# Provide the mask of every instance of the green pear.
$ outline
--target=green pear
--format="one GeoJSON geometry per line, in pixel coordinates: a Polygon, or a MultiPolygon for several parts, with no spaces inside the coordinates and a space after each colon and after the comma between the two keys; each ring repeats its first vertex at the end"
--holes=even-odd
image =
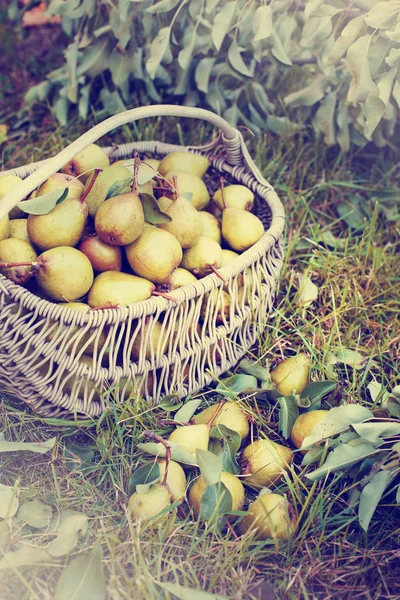
{"type": "Polygon", "coordinates": [[[240,533],[243,535],[249,531],[254,531],[257,539],[264,540],[271,538],[275,539],[288,540],[294,535],[296,527],[296,518],[294,510],[285,497],[278,494],[270,493],[264,493],[248,506],[247,515],[243,517],[239,525],[240,533]]]}
{"type": "Polygon", "coordinates": [[[187,152],[172,152],[164,157],[159,164],[158,171],[162,176],[166,176],[171,171],[178,170],[193,174],[201,178],[204,176],[210,164],[208,159],[204,156],[187,152]]]}
{"type": "Polygon", "coordinates": [[[117,271],[105,271],[96,277],[88,296],[88,304],[93,308],[104,308],[116,306],[124,306],[150,298],[155,287],[153,283],[145,279],[130,274],[117,271]]]}
{"type": "MultiPolygon", "coordinates": [[[[239,479],[234,475],[228,472],[222,472],[220,480],[226,487],[231,494],[232,498],[232,511],[237,511],[242,509],[245,501],[245,493],[243,485],[239,479]]],[[[200,514],[201,508],[201,499],[207,487],[207,483],[201,475],[194,482],[190,489],[188,497],[188,503],[192,510],[195,518],[197,519],[200,514]]]]}
{"type": "Polygon", "coordinates": [[[42,215],[36,215],[30,214],[28,217],[27,230],[29,237],[34,245],[42,250],[46,250],[61,246],[76,246],[81,238],[84,231],[88,214],[87,206],[85,202],[81,202],[78,198],[70,198],[55,206],[49,213],[42,215]]]}
{"type": "Polygon", "coordinates": [[[39,268],[36,274],[36,280],[39,285],[51,299],[58,301],[74,301],[83,296],[88,292],[92,285],[94,277],[93,270],[90,262],[86,256],[77,249],[66,246],[61,246],[50,249],[44,252],[38,257],[37,261],[39,268]]]}
{"type": "Polygon", "coordinates": [[[131,357],[135,360],[139,360],[143,353],[147,360],[151,360],[152,355],[156,355],[158,347],[159,348],[158,352],[161,357],[164,353],[168,339],[165,333],[165,329],[160,322],[154,321],[151,328],[150,335],[148,332],[148,325],[149,319],[146,319],[146,325],[144,329],[139,331],[133,343],[131,351],[131,357]],[[142,345],[146,338],[145,349],[142,345]]]}
{"type": "Polygon", "coordinates": [[[172,442],[179,443],[183,450],[184,450],[196,458],[196,449],[208,450],[209,438],[209,429],[207,425],[203,424],[197,425],[178,426],[170,435],[168,439],[172,442]]]}
{"type": "MultiPolygon", "coordinates": [[[[67,379],[64,384],[63,391],[69,394],[73,394],[74,388],[78,388],[78,396],[82,399],[87,382],[88,395],[93,393],[90,400],[98,402],[101,400],[102,389],[97,383],[95,379],[89,378],[89,374],[85,373],[77,378],[77,376],[72,376],[67,379]],[[74,384],[78,378],[78,382],[76,386],[74,384]]],[[[76,363],[82,364],[91,369],[93,368],[93,360],[92,356],[81,355],[78,360],[75,358],[76,363]]]]}
{"type": "MultiPolygon", "coordinates": [[[[107,195],[111,188],[120,186],[119,194],[124,194],[131,191],[130,185],[131,179],[131,174],[128,169],[116,164],[113,164],[98,174],[93,185],[87,194],[85,199],[88,206],[89,214],[94,217],[99,207],[106,199],[107,195]],[[121,187],[126,180],[127,182],[123,188],[121,187]]],[[[85,190],[87,190],[91,184],[94,174],[94,172],[89,175],[85,185],[85,190]]]]}
{"type": "Polygon", "coordinates": [[[222,258],[220,267],[223,267],[231,263],[235,260],[240,256],[238,253],[231,250],[226,249],[222,249],[222,258]]]}
{"type": "Polygon", "coordinates": [[[78,179],[64,173],[55,173],[46,180],[38,189],[35,196],[39,196],[51,193],[57,191],[61,191],[66,188],[68,189],[67,198],[80,198],[84,190],[83,183],[78,179]]]}
{"type": "Polygon", "coordinates": [[[160,172],[158,171],[161,160],[152,158],[144,158],[142,162],[151,167],[152,167],[155,171],[160,172]]]}
{"type": "Polygon", "coordinates": [[[0,240],[8,239],[9,235],[9,217],[7,214],[0,222],[0,240]]]}
{"type": "Polygon", "coordinates": [[[208,424],[216,412],[218,410],[218,414],[213,422],[213,426],[223,425],[228,428],[239,433],[242,440],[247,437],[249,430],[249,424],[246,413],[234,402],[226,402],[220,410],[218,404],[210,406],[199,413],[192,418],[192,422],[195,424],[208,424]]]}
{"type": "MultiPolygon", "coordinates": [[[[70,302],[66,303],[60,303],[60,306],[64,306],[68,310],[83,312],[88,312],[91,310],[88,304],[81,302],[70,302]]],[[[99,352],[105,345],[107,337],[105,330],[103,329],[100,334],[97,346],[97,352],[99,352]]],[[[90,330],[84,334],[79,342],[78,350],[84,346],[95,332],[90,330]]],[[[90,356],[93,356],[95,350],[96,344],[93,339],[84,349],[84,353],[90,356]]],[[[68,325],[68,329],[69,337],[71,337],[78,331],[80,327],[68,325]]],[[[58,333],[50,333],[46,339],[49,341],[53,339],[54,335],[58,335],[58,333]]],[[[74,344],[73,344],[66,350],[70,353],[74,344]]]]}
{"type": "Polygon", "coordinates": [[[281,362],[270,374],[272,382],[275,384],[278,391],[282,396],[290,395],[294,393],[301,394],[301,393],[309,383],[310,373],[310,366],[311,362],[309,356],[299,353],[298,355],[289,358],[281,362]]]}
{"type": "Polygon", "coordinates": [[[27,219],[13,219],[9,221],[9,237],[12,238],[25,240],[26,242],[31,243],[28,233],[27,228],[27,219]]]}
{"type": "Polygon", "coordinates": [[[155,520],[155,518],[163,511],[171,505],[170,494],[168,487],[161,484],[153,484],[146,493],[140,493],[136,492],[129,497],[128,507],[128,511],[132,519],[137,522],[144,522],[152,520],[152,523],[159,521],[165,518],[165,513],[155,520]]]}
{"type": "Polygon", "coordinates": [[[79,176],[79,178],[84,184],[92,171],[97,168],[102,170],[109,166],[109,158],[105,151],[96,144],[91,144],[78,154],[70,161],[66,164],[62,170],[65,173],[74,177],[79,176]]]}
{"type": "Polygon", "coordinates": [[[245,186],[237,184],[224,187],[224,191],[225,205],[222,197],[222,193],[220,189],[216,191],[213,197],[214,203],[222,210],[227,207],[232,207],[248,211],[252,209],[254,202],[254,195],[252,191],[245,186]]]}
{"type": "Polygon", "coordinates": [[[195,245],[201,237],[203,230],[202,220],[197,210],[193,207],[191,203],[180,195],[178,198],[174,199],[166,209],[165,212],[171,217],[172,221],[160,223],[158,227],[172,234],[179,242],[182,248],[186,249],[195,245]]]}
{"type": "Polygon", "coordinates": [[[158,198],[158,202],[160,209],[164,212],[166,212],[171,205],[172,205],[173,201],[171,198],[164,196],[160,196],[162,197],[158,198]]]}
{"type": "Polygon", "coordinates": [[[165,179],[171,184],[176,186],[179,194],[192,193],[191,202],[192,206],[200,211],[208,205],[210,200],[209,193],[204,183],[201,178],[194,174],[186,172],[182,170],[172,170],[165,175],[165,179]],[[174,178],[176,178],[176,184],[174,184],[174,178]]]}
{"type": "Polygon", "coordinates": [[[94,235],[86,238],[79,244],[79,250],[85,254],[90,261],[95,272],[114,271],[120,271],[122,266],[122,254],[119,246],[113,246],[102,241],[98,235],[94,235]]]}
{"type": "MultiPolygon", "coordinates": [[[[121,160],[117,161],[110,166],[113,167],[121,167],[125,168],[128,172],[132,179],[135,173],[134,159],[129,160],[125,159],[126,160],[121,160]]],[[[141,185],[137,185],[135,190],[138,193],[144,193],[153,194],[153,184],[155,184],[155,179],[152,179],[141,185]]],[[[155,177],[157,173],[150,169],[152,174],[153,172],[155,177]]],[[[159,161],[154,160],[155,163],[158,163],[159,161]]],[[[145,163],[143,160],[141,164],[145,163]]],[[[146,160],[146,164],[149,162],[146,160]]]]}
{"type": "Polygon", "coordinates": [[[205,292],[200,310],[200,314],[203,319],[205,319],[207,314],[211,309],[211,305],[213,305],[212,312],[217,323],[223,323],[229,319],[230,314],[231,298],[229,294],[223,290],[215,289],[211,292],[205,292]]]}
{"type": "Polygon", "coordinates": [[[245,251],[256,243],[264,234],[264,227],[260,219],[253,214],[245,210],[233,207],[227,207],[222,214],[222,235],[224,239],[230,247],[239,252],[245,251]]]}
{"type": "Polygon", "coordinates": [[[312,410],[312,411],[301,414],[297,419],[292,429],[290,437],[293,444],[296,448],[300,449],[305,438],[311,436],[315,428],[326,419],[329,413],[329,410],[312,410]]]}
{"type": "Polygon", "coordinates": [[[170,233],[161,229],[149,227],[145,227],[142,233],[138,239],[126,247],[126,253],[128,261],[132,269],[136,274],[149,280],[155,283],[161,283],[167,279],[182,260],[182,249],[177,239],[170,233]]]}
{"type": "Polygon", "coordinates": [[[121,246],[129,244],[135,241],[141,235],[144,225],[144,215],[143,208],[138,195],[134,192],[129,192],[111,198],[100,205],[95,216],[95,228],[98,235],[105,243],[121,246]]]}
{"type": "MultiPolygon", "coordinates": [[[[0,263],[33,263],[36,261],[37,255],[35,251],[29,243],[21,239],[9,238],[0,241],[0,263]]],[[[17,266],[9,268],[0,268],[0,273],[1,273],[14,282],[20,285],[24,285],[34,274],[33,266],[17,266]]]]}
{"type": "Polygon", "coordinates": [[[189,271],[183,268],[177,267],[171,274],[168,279],[161,283],[157,285],[157,291],[165,293],[177,289],[186,285],[189,285],[197,282],[197,278],[189,271]]]}
{"type": "Polygon", "coordinates": [[[222,256],[221,246],[216,241],[204,236],[201,236],[197,244],[190,248],[184,251],[181,266],[191,272],[198,277],[204,277],[220,267],[222,256]]]}
{"type": "MultiPolygon", "coordinates": [[[[179,502],[181,505],[185,499],[186,494],[187,482],[185,473],[180,464],[170,459],[168,467],[168,471],[166,481],[166,485],[169,490],[172,503],[173,502],[179,502]]],[[[160,477],[162,482],[165,473],[166,463],[165,459],[158,459],[157,461],[160,471],[160,477]]]]}
{"type": "Polygon", "coordinates": [[[254,487],[268,487],[276,482],[281,478],[284,471],[287,471],[293,459],[293,454],[291,450],[266,438],[263,438],[253,442],[244,449],[241,457],[242,473],[247,476],[244,482],[254,487]]]}
{"type": "Polygon", "coordinates": [[[198,213],[201,219],[203,224],[203,228],[202,235],[210,238],[221,244],[222,237],[221,232],[221,225],[218,219],[214,216],[208,212],[204,211],[199,211],[198,213]]]}
{"type": "MultiPolygon", "coordinates": [[[[19,184],[23,181],[20,177],[11,174],[9,175],[5,175],[0,177],[0,201],[10,192],[17,188],[19,184]]],[[[26,214],[19,207],[14,207],[9,214],[9,219],[25,218],[26,214]]],[[[1,221],[0,223],[0,232],[1,230],[1,221]]]]}

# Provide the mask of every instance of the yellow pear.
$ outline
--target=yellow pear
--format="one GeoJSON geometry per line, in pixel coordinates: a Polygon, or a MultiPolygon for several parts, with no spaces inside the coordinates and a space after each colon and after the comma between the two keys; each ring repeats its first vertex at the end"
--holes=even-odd
{"type": "MultiPolygon", "coordinates": [[[[167,487],[160,484],[153,484],[146,493],[139,494],[141,493],[136,492],[129,497],[128,510],[132,519],[137,522],[148,521],[158,516],[160,512],[170,506],[171,502],[170,497],[170,493],[167,487]]],[[[160,518],[164,516],[163,514],[160,518]]]]}
{"type": "Polygon", "coordinates": [[[330,411],[326,410],[314,410],[302,414],[298,417],[293,427],[290,438],[295,447],[299,449],[302,445],[305,438],[311,436],[315,427],[325,420],[330,411]]]}
{"type": "MultiPolygon", "coordinates": [[[[254,203],[254,195],[252,191],[245,186],[236,184],[224,187],[224,196],[226,204],[226,207],[233,207],[244,210],[250,211],[254,203]]],[[[213,200],[220,210],[224,210],[225,206],[220,188],[213,196],[213,200]]]]}
{"type": "Polygon", "coordinates": [[[264,540],[271,538],[285,540],[289,539],[295,534],[296,518],[294,510],[285,497],[278,494],[270,493],[266,493],[261,495],[253,502],[248,507],[247,515],[243,517],[239,525],[239,530],[242,535],[250,531],[255,531],[255,535],[257,539],[264,540]]]}
{"type": "Polygon", "coordinates": [[[131,351],[131,355],[133,359],[138,360],[144,354],[147,360],[151,360],[152,354],[156,355],[158,346],[159,348],[159,355],[163,356],[168,339],[162,325],[159,321],[155,321],[152,325],[150,334],[148,334],[148,330],[147,321],[144,329],[139,331],[133,343],[131,351]],[[146,339],[145,349],[143,349],[142,344],[144,343],[144,339],[146,339]]]}
{"type": "MultiPolygon", "coordinates": [[[[249,430],[249,423],[245,412],[234,402],[226,402],[218,413],[217,417],[213,422],[213,426],[223,425],[230,429],[239,433],[242,440],[247,437],[249,430]]],[[[208,407],[193,417],[191,421],[195,424],[208,424],[217,410],[219,409],[219,403],[208,407]]]]}
{"type": "Polygon", "coordinates": [[[79,153],[70,161],[66,164],[62,170],[65,173],[74,176],[79,176],[79,178],[84,184],[92,171],[97,168],[104,169],[109,166],[109,159],[107,154],[96,144],[91,144],[79,153]]]}
{"type": "MultiPolygon", "coordinates": [[[[86,373],[79,376],[73,375],[66,380],[64,384],[63,391],[71,395],[78,387],[78,398],[82,399],[84,396],[84,392],[87,380],[87,390],[89,395],[93,392],[91,400],[97,402],[101,400],[101,395],[102,391],[94,379],[89,379],[89,375],[86,373]]],[[[91,356],[83,355],[74,360],[79,364],[83,364],[92,370],[93,366],[93,357],[91,356]]]]}
{"type": "MultiPolygon", "coordinates": [[[[180,464],[171,460],[169,462],[166,484],[169,490],[172,503],[173,502],[178,502],[181,504],[185,500],[187,484],[185,472],[184,471],[180,464]]],[[[165,472],[166,463],[165,459],[158,459],[157,462],[159,466],[161,482],[163,480],[165,472]]]]}
{"type": "Polygon", "coordinates": [[[182,449],[191,454],[196,458],[196,450],[198,449],[207,450],[209,442],[209,429],[207,425],[203,424],[197,425],[178,426],[169,436],[169,441],[177,443],[181,445],[182,449]]]}
{"type": "Polygon", "coordinates": [[[181,266],[191,272],[198,277],[204,277],[220,267],[222,256],[221,246],[216,241],[204,236],[201,236],[197,244],[190,248],[184,251],[181,266]]]}
{"type": "MultiPolygon", "coordinates": [[[[19,184],[23,181],[20,177],[11,174],[9,175],[5,175],[0,177],[0,201],[10,192],[17,188],[19,184]]],[[[26,214],[18,207],[14,207],[9,214],[9,219],[25,218],[26,214]]],[[[0,232],[1,230],[1,221],[0,223],[0,232]]]]}
{"type": "Polygon", "coordinates": [[[149,227],[145,227],[142,233],[136,241],[126,246],[126,253],[128,261],[133,271],[138,275],[156,283],[161,283],[167,279],[182,260],[182,249],[177,239],[170,233],[161,229],[149,227]]]}
{"type": "Polygon", "coordinates": [[[194,174],[186,172],[182,170],[171,170],[165,176],[166,180],[173,185],[176,177],[176,186],[179,194],[190,193],[192,194],[191,203],[193,207],[200,211],[208,205],[210,199],[208,190],[201,178],[194,174]]]}
{"type": "Polygon", "coordinates": [[[9,236],[9,217],[7,214],[0,222],[0,241],[8,238],[9,236]]]}
{"type": "Polygon", "coordinates": [[[278,391],[282,396],[290,395],[294,393],[301,394],[301,393],[309,383],[310,371],[310,366],[311,362],[309,356],[301,353],[294,357],[290,357],[279,364],[270,374],[272,382],[275,384],[278,391]]]}
{"type": "MultiPolygon", "coordinates": [[[[33,263],[36,261],[37,255],[32,246],[24,240],[13,238],[9,238],[0,241],[0,263],[33,263]]],[[[24,285],[33,275],[34,271],[32,266],[15,266],[17,267],[5,268],[1,268],[0,272],[12,281],[20,285],[24,285]]]]}
{"type": "MultiPolygon", "coordinates": [[[[113,164],[98,174],[93,185],[87,194],[85,199],[88,206],[89,214],[94,217],[99,207],[105,200],[109,191],[113,187],[120,187],[119,194],[120,195],[130,192],[131,173],[127,169],[120,165],[113,164]],[[125,182],[127,182],[124,187],[121,187],[125,182]]],[[[85,185],[85,190],[87,190],[91,184],[94,174],[94,172],[89,175],[85,185]]]]}
{"type": "Polygon", "coordinates": [[[221,244],[222,237],[221,232],[221,225],[219,220],[214,216],[208,212],[204,211],[199,211],[198,213],[201,219],[203,224],[203,228],[202,235],[210,238],[221,244]]]}
{"type": "Polygon", "coordinates": [[[115,196],[100,204],[95,215],[95,227],[97,235],[106,243],[112,245],[123,246],[134,242],[142,233],[144,226],[144,214],[142,205],[139,197],[136,192],[129,192],[115,196]]]}
{"type": "Polygon", "coordinates": [[[171,274],[168,279],[157,286],[157,290],[167,294],[169,291],[177,289],[186,285],[189,285],[197,282],[197,278],[189,271],[183,268],[177,267],[171,274]]]}
{"type": "Polygon", "coordinates": [[[67,246],[60,246],[43,252],[38,258],[38,263],[40,267],[36,275],[36,280],[39,285],[51,299],[58,301],[73,301],[85,295],[89,290],[93,282],[94,275],[92,267],[90,262],[84,254],[74,248],[67,246]]]}
{"type": "MultiPolygon", "coordinates": [[[[226,487],[231,494],[232,498],[232,511],[241,510],[244,504],[245,494],[243,485],[239,479],[233,474],[226,472],[222,472],[220,480],[226,487]]],[[[206,482],[202,476],[200,476],[194,482],[190,489],[188,497],[188,502],[193,512],[196,519],[198,518],[201,508],[201,500],[207,486],[206,482]]]]}
{"type": "Polygon", "coordinates": [[[227,207],[222,214],[222,235],[224,239],[230,247],[239,252],[245,251],[256,243],[264,234],[264,228],[263,224],[259,218],[250,212],[234,207],[227,207]]]}
{"type": "Polygon", "coordinates": [[[9,221],[9,238],[21,239],[29,243],[31,243],[27,230],[27,219],[13,219],[9,221]]]}
{"type": "Polygon", "coordinates": [[[200,310],[200,315],[204,320],[209,312],[212,310],[213,319],[218,323],[222,323],[230,318],[231,297],[225,290],[216,289],[211,292],[205,292],[200,310]],[[211,305],[214,307],[211,309],[211,305]]]}
{"type": "Polygon", "coordinates": [[[30,214],[28,217],[27,230],[29,237],[34,245],[42,250],[46,250],[61,246],[76,246],[83,234],[85,227],[88,214],[87,206],[85,202],[81,202],[78,198],[70,198],[55,206],[49,213],[42,215],[36,215],[30,214]]]}
{"type": "MultiPolygon", "coordinates": [[[[82,302],[71,302],[67,303],[60,303],[60,306],[63,306],[69,310],[85,312],[89,312],[91,307],[87,304],[82,302]]],[[[78,350],[84,346],[94,333],[94,330],[90,330],[84,334],[79,343],[78,350]]],[[[106,342],[106,334],[104,328],[100,334],[97,346],[97,352],[99,352],[104,346],[106,342]]],[[[85,349],[84,353],[91,356],[94,354],[95,348],[95,341],[91,341],[85,349]]],[[[68,325],[68,330],[71,338],[77,331],[80,327],[68,325]]],[[[47,339],[50,340],[54,337],[55,333],[51,333],[47,339]]],[[[67,350],[70,353],[74,345],[73,343],[67,350]]]]}
{"type": "Polygon", "coordinates": [[[103,308],[119,306],[126,306],[133,303],[148,299],[151,295],[155,288],[153,283],[145,279],[130,274],[117,271],[106,271],[97,275],[88,296],[88,303],[91,308],[103,308]]]}
{"type": "Polygon", "coordinates": [[[209,161],[206,157],[188,152],[173,152],[166,155],[161,161],[158,167],[158,172],[165,177],[170,171],[177,170],[184,171],[195,175],[202,178],[206,172],[209,166],[209,161]]]}
{"type": "Polygon", "coordinates": [[[248,445],[243,451],[241,456],[242,474],[250,474],[244,480],[245,483],[255,487],[268,487],[278,481],[281,477],[284,471],[287,471],[293,459],[293,454],[290,449],[274,442],[268,439],[260,439],[248,445]]]}
{"type": "Polygon", "coordinates": [[[158,227],[172,234],[178,241],[183,249],[189,248],[195,245],[199,240],[203,231],[203,227],[202,220],[198,212],[188,200],[181,196],[177,196],[164,211],[173,219],[171,221],[160,223],[158,227]]]}
{"type": "Polygon", "coordinates": [[[62,173],[55,173],[46,180],[38,189],[36,193],[37,197],[57,191],[61,191],[66,188],[68,189],[67,198],[80,198],[84,189],[83,183],[75,177],[62,173]]]}
{"type": "Polygon", "coordinates": [[[223,267],[231,263],[237,258],[240,256],[238,253],[231,250],[226,249],[222,249],[222,256],[221,265],[219,266],[223,267]]]}

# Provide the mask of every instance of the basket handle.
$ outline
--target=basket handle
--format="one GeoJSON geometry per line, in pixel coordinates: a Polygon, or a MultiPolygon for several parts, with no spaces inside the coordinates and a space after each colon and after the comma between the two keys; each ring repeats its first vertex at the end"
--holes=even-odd
{"type": "Polygon", "coordinates": [[[132,109],[115,115],[96,125],[48,161],[36,171],[26,178],[20,185],[5,196],[0,202],[0,221],[21,201],[30,193],[60,169],[80,152],[106,134],[118,127],[137,120],[150,117],[171,116],[204,119],[222,131],[222,139],[232,145],[233,140],[238,140],[239,132],[221,117],[216,114],[204,109],[171,105],[154,105],[132,109]]]}

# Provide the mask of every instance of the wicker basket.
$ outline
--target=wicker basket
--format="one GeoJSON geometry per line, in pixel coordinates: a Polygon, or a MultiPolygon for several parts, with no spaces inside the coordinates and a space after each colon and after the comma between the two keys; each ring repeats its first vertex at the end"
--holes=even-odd
{"type": "Polygon", "coordinates": [[[172,116],[204,119],[220,129],[221,133],[217,140],[207,146],[189,148],[156,142],[141,142],[119,146],[112,158],[131,157],[134,148],[142,155],[161,157],[173,151],[192,151],[210,157],[219,153],[219,146],[224,149],[223,157],[213,160],[205,179],[208,189],[216,190],[221,172],[229,183],[238,182],[248,186],[255,194],[254,212],[263,220],[266,232],[260,240],[235,261],[220,270],[226,284],[214,274],[172,292],[176,302],[157,297],[124,307],[84,313],[70,310],[42,299],[0,275],[0,390],[22,401],[43,416],[81,418],[99,416],[112,401],[129,401],[139,393],[155,404],[166,394],[175,393],[181,397],[200,390],[214,378],[234,365],[253,344],[264,327],[271,308],[282,263],[282,235],[284,224],[284,210],[274,190],[262,176],[250,157],[240,133],[220,117],[208,111],[193,108],[162,105],[130,110],[110,118],[90,130],[53,158],[1,173],[18,175],[25,180],[0,202],[0,220],[19,202],[84,148],[115,128],[138,119],[156,116],[172,116]],[[222,316],[217,306],[224,284],[231,297],[230,313],[222,316]],[[157,348],[150,347],[148,341],[156,321],[162,322],[162,334],[157,348]],[[140,330],[145,332],[141,337],[140,358],[137,362],[131,358],[132,347],[140,330]]]}

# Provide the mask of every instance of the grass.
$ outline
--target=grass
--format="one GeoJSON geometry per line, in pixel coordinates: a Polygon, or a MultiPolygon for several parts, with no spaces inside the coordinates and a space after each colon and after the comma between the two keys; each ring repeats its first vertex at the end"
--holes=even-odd
{"type": "MultiPolygon", "coordinates": [[[[290,475],[277,489],[287,494],[299,513],[304,510],[297,535],[289,544],[274,545],[273,541],[256,543],[247,537],[238,539],[230,528],[216,537],[182,510],[178,519],[170,518],[161,529],[140,531],[126,516],[127,486],[130,472],[143,459],[137,448],[143,429],[160,430],[159,419],[164,415],[159,408],[149,409],[141,399],[128,406],[115,404],[103,418],[87,427],[38,418],[4,397],[0,417],[0,428],[8,440],[41,441],[57,435],[57,443],[50,456],[27,453],[0,453],[1,483],[18,486],[20,502],[37,498],[51,505],[54,512],[64,509],[81,511],[89,517],[90,526],[87,536],[80,540],[72,556],[85,553],[98,542],[103,549],[109,599],[162,600],[173,597],[159,588],[157,581],[172,581],[191,588],[227,595],[232,600],[264,598],[261,583],[270,582],[278,598],[293,600],[358,598],[371,600],[400,598],[397,566],[400,524],[394,498],[386,497],[375,515],[367,536],[358,525],[356,513],[348,506],[348,481],[337,475],[312,486],[306,483],[298,457],[290,475]],[[92,452],[90,463],[71,462],[70,450],[78,447],[92,452]]],[[[286,207],[285,261],[279,292],[271,319],[251,355],[272,365],[300,350],[311,354],[315,381],[334,376],[340,384],[341,403],[358,403],[375,408],[366,386],[374,378],[390,389],[399,382],[400,337],[399,333],[400,283],[398,266],[399,221],[387,221],[373,200],[379,190],[398,188],[397,157],[390,148],[361,150],[345,157],[319,143],[295,137],[280,141],[269,135],[257,140],[249,137],[250,150],[264,174],[275,186],[286,207]],[[368,359],[367,365],[359,370],[343,367],[333,369],[326,364],[327,352],[338,347],[356,349],[368,359]],[[350,229],[338,214],[338,205],[349,202],[351,195],[358,195],[367,216],[363,232],[350,229]],[[318,300],[309,308],[298,308],[296,296],[298,271],[308,273],[319,288],[318,300]],[[335,237],[335,248],[320,242],[327,231],[335,237]]],[[[68,130],[60,129],[48,118],[41,131],[24,132],[23,144],[18,131],[3,153],[3,169],[49,156],[77,137],[84,127],[73,121],[68,130]]],[[[3,600],[50,600],[68,557],[46,564],[0,572],[0,582],[3,600]]],[[[158,139],[196,143],[206,141],[210,129],[190,123],[177,130],[175,119],[126,127],[111,140],[158,139]]],[[[253,418],[255,427],[278,439],[277,408],[245,396],[240,401],[253,418]]],[[[41,547],[47,540],[41,530],[31,531],[14,524],[11,534],[1,536],[3,552],[19,543],[41,547]]]]}

